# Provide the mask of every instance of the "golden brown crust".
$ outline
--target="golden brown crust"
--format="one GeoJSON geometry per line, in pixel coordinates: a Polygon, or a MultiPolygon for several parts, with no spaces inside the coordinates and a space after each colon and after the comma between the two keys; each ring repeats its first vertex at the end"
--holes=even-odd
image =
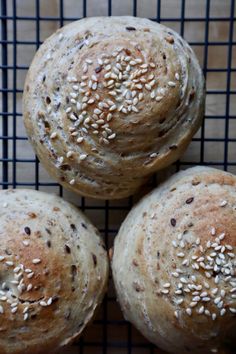
{"type": "Polygon", "coordinates": [[[69,343],[78,337],[92,317],[102,299],[107,286],[108,270],[108,264],[106,252],[97,231],[82,213],[70,204],[55,196],[30,190],[9,190],[0,192],[1,200],[0,233],[1,240],[0,251],[0,334],[0,354],[16,354],[49,353],[69,343]]]}
{"type": "Polygon", "coordinates": [[[115,241],[114,252],[112,264],[114,279],[118,297],[125,316],[130,321],[148,338],[157,345],[172,353],[200,353],[223,352],[232,353],[234,349],[230,345],[235,345],[234,335],[236,327],[236,258],[235,254],[236,240],[236,177],[228,173],[210,168],[197,167],[176,174],[146,197],[133,209],[123,224],[115,241]]]}
{"type": "Polygon", "coordinates": [[[112,199],[125,197],[133,193],[145,180],[149,174],[165,167],[175,161],[183,153],[194,134],[200,126],[204,107],[204,80],[197,60],[191,48],[177,33],[163,26],[145,19],[129,17],[100,17],[84,19],[70,24],[55,32],[39,49],[30,67],[25,84],[23,109],[26,130],[38,156],[50,174],[66,187],[74,191],[87,196],[112,199]]]}

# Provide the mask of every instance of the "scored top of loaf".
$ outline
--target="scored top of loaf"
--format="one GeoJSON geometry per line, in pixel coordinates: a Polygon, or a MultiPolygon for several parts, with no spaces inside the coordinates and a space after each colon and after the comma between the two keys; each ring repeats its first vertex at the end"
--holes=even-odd
{"type": "Polygon", "coordinates": [[[165,166],[176,160],[184,150],[199,126],[202,118],[204,99],[204,80],[197,60],[191,48],[175,31],[146,19],[129,17],[89,18],[74,22],[60,29],[41,46],[34,59],[29,71],[25,85],[24,98],[24,113],[26,129],[40,159],[51,174],[68,187],[85,195],[113,198],[120,197],[130,194],[140,185],[148,174],[165,166]]]}

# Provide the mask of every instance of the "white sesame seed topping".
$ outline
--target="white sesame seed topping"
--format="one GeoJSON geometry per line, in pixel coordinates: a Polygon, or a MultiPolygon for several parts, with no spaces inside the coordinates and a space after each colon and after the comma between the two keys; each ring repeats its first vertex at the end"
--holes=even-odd
{"type": "Polygon", "coordinates": [[[8,266],[13,266],[15,264],[11,261],[7,261],[4,263],[8,266]]]}
{"type": "Polygon", "coordinates": [[[176,291],[175,292],[176,295],[181,295],[182,294],[182,290],[178,290],[176,291]]]}
{"type": "Polygon", "coordinates": [[[41,301],[39,302],[40,306],[45,307],[47,306],[47,302],[43,301],[41,301]]]}
{"type": "Polygon", "coordinates": [[[168,288],[172,285],[170,283],[166,283],[162,286],[165,288],[168,288]]]}
{"type": "Polygon", "coordinates": [[[178,311],[175,311],[174,314],[177,319],[178,319],[179,315],[178,317],[178,311]]]}
{"type": "Polygon", "coordinates": [[[68,157],[66,158],[71,158],[74,154],[74,152],[72,151],[68,151],[66,155],[68,157]]]}
{"type": "Polygon", "coordinates": [[[81,154],[79,158],[81,161],[85,160],[87,157],[87,155],[85,154],[81,154]]]}
{"type": "Polygon", "coordinates": [[[4,309],[3,306],[0,305],[0,314],[3,314],[4,313],[4,309]]]}
{"type": "Polygon", "coordinates": [[[47,304],[49,307],[52,303],[52,299],[53,301],[52,297],[50,297],[47,302],[47,304]]]}
{"type": "Polygon", "coordinates": [[[157,153],[153,153],[149,156],[152,158],[154,158],[158,156],[158,154],[157,153]]]}
{"type": "Polygon", "coordinates": [[[18,308],[19,307],[15,307],[11,309],[11,313],[13,313],[13,314],[17,312],[18,308]]]}
{"type": "Polygon", "coordinates": [[[180,76],[176,71],[175,75],[175,79],[178,81],[180,78],[180,76]]]}
{"type": "Polygon", "coordinates": [[[215,227],[212,227],[211,230],[211,235],[214,236],[215,236],[216,232],[216,231],[215,227]]]}
{"type": "Polygon", "coordinates": [[[30,279],[34,276],[34,272],[30,273],[27,275],[28,280],[29,279],[30,279]]]}
{"type": "Polygon", "coordinates": [[[153,90],[152,89],[152,86],[149,84],[145,84],[145,88],[149,91],[153,90]]]}
{"type": "Polygon", "coordinates": [[[38,264],[41,263],[41,260],[38,258],[36,258],[32,260],[33,265],[34,264],[38,264]]]}
{"type": "Polygon", "coordinates": [[[22,242],[24,246],[27,246],[25,247],[29,246],[30,242],[27,240],[23,240],[22,242]]]}
{"type": "Polygon", "coordinates": [[[28,284],[27,288],[27,292],[28,291],[32,290],[33,286],[32,284],[28,284]]]}
{"type": "Polygon", "coordinates": [[[186,312],[190,317],[192,315],[192,311],[191,308],[187,308],[186,311],[186,312]]]}
{"type": "Polygon", "coordinates": [[[175,278],[179,277],[179,273],[175,272],[170,273],[173,275],[171,276],[177,277],[175,278]]]}
{"type": "Polygon", "coordinates": [[[174,87],[176,86],[176,83],[172,81],[169,81],[167,84],[169,85],[167,86],[174,87]]]}
{"type": "Polygon", "coordinates": [[[4,256],[0,256],[0,262],[6,259],[5,258],[4,256]]]}

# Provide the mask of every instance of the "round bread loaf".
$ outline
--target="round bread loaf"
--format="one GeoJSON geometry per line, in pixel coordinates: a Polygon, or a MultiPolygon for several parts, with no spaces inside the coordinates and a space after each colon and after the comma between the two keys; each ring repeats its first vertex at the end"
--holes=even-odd
{"type": "Polygon", "coordinates": [[[194,134],[200,126],[204,107],[204,79],[196,57],[189,45],[173,30],[145,19],[129,17],[89,18],[74,22],[60,29],[43,43],[38,51],[30,67],[25,84],[23,106],[25,126],[31,142],[40,160],[51,175],[64,186],[82,195],[104,199],[122,198],[132,194],[146,179],[151,173],[167,166],[179,158],[186,148],[194,134]]]}
{"type": "Polygon", "coordinates": [[[121,305],[125,318],[130,321],[152,342],[171,353],[236,353],[235,335],[236,331],[236,259],[235,255],[236,239],[236,176],[212,168],[196,167],[175,175],[141,201],[130,213],[123,224],[115,241],[114,252],[112,264],[113,273],[118,299],[121,305]]]}
{"type": "Polygon", "coordinates": [[[51,353],[63,346],[68,344],[79,336],[87,324],[91,320],[98,305],[102,299],[107,286],[108,266],[106,251],[97,231],[82,213],[70,204],[55,196],[30,190],[9,190],[0,192],[1,202],[0,231],[0,354],[41,354],[51,353]]]}

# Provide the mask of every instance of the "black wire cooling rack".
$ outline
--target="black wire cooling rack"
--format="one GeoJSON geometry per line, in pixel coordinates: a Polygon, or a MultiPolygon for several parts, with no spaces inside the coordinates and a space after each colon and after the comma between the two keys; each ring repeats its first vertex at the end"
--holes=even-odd
{"type": "MultiPolygon", "coordinates": [[[[72,200],[82,209],[99,228],[105,239],[107,246],[110,247],[121,222],[132,205],[137,196],[116,202],[100,201],[77,197],[76,199],[49,178],[32,152],[23,128],[21,108],[21,99],[25,74],[36,50],[44,39],[59,27],[81,17],[101,15],[131,15],[150,18],[173,28],[189,41],[200,60],[206,80],[207,91],[205,120],[200,131],[196,135],[183,158],[166,171],[164,175],[196,164],[209,165],[236,173],[236,32],[235,23],[236,17],[235,0],[229,0],[97,0],[1,0],[1,95],[0,102],[1,106],[0,145],[0,184],[2,188],[33,188],[57,193],[67,199],[72,200]]],[[[116,302],[112,282],[110,282],[109,290],[97,319],[80,340],[69,352],[85,354],[152,354],[161,352],[149,343],[130,325],[123,318],[116,302]]],[[[156,184],[155,178],[149,183],[149,188],[156,184]]],[[[161,178],[159,173],[157,180],[161,178]]]]}

